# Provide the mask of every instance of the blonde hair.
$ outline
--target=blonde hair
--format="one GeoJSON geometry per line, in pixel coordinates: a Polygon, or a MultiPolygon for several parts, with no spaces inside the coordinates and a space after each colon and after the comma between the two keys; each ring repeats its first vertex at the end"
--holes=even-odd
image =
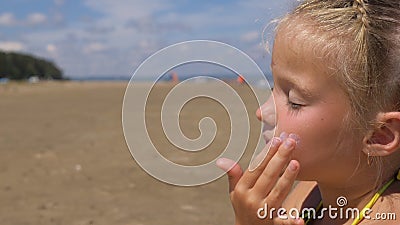
{"type": "Polygon", "coordinates": [[[277,29],[285,29],[285,35],[292,35],[298,40],[303,40],[312,45],[315,53],[322,57],[326,57],[331,62],[329,66],[336,76],[349,97],[353,109],[352,111],[360,128],[369,129],[373,116],[379,111],[400,111],[400,0],[305,0],[279,22],[277,29]]]}

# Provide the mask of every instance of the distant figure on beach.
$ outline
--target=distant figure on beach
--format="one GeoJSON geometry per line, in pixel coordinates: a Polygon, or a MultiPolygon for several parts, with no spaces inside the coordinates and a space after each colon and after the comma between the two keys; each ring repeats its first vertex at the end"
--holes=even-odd
{"type": "Polygon", "coordinates": [[[245,83],[245,79],[244,79],[243,75],[238,75],[237,79],[237,83],[240,84],[244,84],[245,83]]]}
{"type": "Polygon", "coordinates": [[[172,72],[170,76],[170,81],[173,83],[179,83],[179,78],[177,73],[176,72],[172,72]]]}

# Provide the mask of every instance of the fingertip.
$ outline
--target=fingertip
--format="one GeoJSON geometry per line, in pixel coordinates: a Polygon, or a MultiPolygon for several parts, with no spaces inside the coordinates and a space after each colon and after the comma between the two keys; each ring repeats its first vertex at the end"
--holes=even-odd
{"type": "Polygon", "coordinates": [[[305,223],[303,219],[301,218],[289,218],[291,219],[281,220],[277,220],[280,222],[277,222],[277,223],[285,225],[305,225],[305,223]]]}
{"type": "Polygon", "coordinates": [[[273,137],[271,141],[271,145],[270,148],[274,148],[278,147],[281,143],[282,142],[281,138],[277,137],[273,137]]]}
{"type": "Polygon", "coordinates": [[[292,133],[290,134],[289,134],[288,138],[289,138],[293,139],[296,143],[296,145],[299,145],[300,143],[300,139],[299,135],[295,134],[296,133],[292,133]]]}
{"type": "Polygon", "coordinates": [[[291,160],[289,164],[289,169],[294,172],[295,171],[299,170],[300,166],[300,163],[296,160],[291,160]]]}
{"type": "Polygon", "coordinates": [[[241,177],[243,173],[243,172],[239,164],[238,164],[234,161],[230,159],[224,158],[219,158],[216,162],[217,167],[221,168],[221,169],[227,173],[229,182],[229,192],[233,191],[236,185],[241,177]]]}
{"type": "Polygon", "coordinates": [[[298,225],[304,225],[304,220],[302,218],[298,218],[295,220],[295,224],[298,225]]]}
{"type": "Polygon", "coordinates": [[[236,162],[232,160],[225,158],[218,158],[216,162],[216,166],[223,170],[223,171],[228,172],[235,166],[236,162]]]}

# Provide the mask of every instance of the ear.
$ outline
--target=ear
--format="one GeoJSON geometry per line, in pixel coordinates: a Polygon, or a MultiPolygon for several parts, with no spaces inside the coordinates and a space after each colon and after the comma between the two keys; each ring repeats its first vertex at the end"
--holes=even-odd
{"type": "Polygon", "coordinates": [[[391,154],[395,152],[400,148],[400,112],[388,112],[384,113],[378,113],[376,120],[377,124],[381,124],[381,126],[375,128],[369,132],[367,136],[366,135],[363,140],[364,146],[363,152],[372,156],[386,156],[391,154]]]}

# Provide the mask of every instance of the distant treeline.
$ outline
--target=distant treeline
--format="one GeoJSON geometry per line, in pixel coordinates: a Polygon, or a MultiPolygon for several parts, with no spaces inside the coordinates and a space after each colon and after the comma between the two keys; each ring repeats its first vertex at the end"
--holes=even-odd
{"type": "Polygon", "coordinates": [[[7,78],[11,79],[16,80],[28,79],[29,77],[36,76],[42,79],[63,79],[63,72],[52,62],[39,58],[29,55],[17,53],[13,53],[3,52],[0,51],[0,78],[7,78]]]}

